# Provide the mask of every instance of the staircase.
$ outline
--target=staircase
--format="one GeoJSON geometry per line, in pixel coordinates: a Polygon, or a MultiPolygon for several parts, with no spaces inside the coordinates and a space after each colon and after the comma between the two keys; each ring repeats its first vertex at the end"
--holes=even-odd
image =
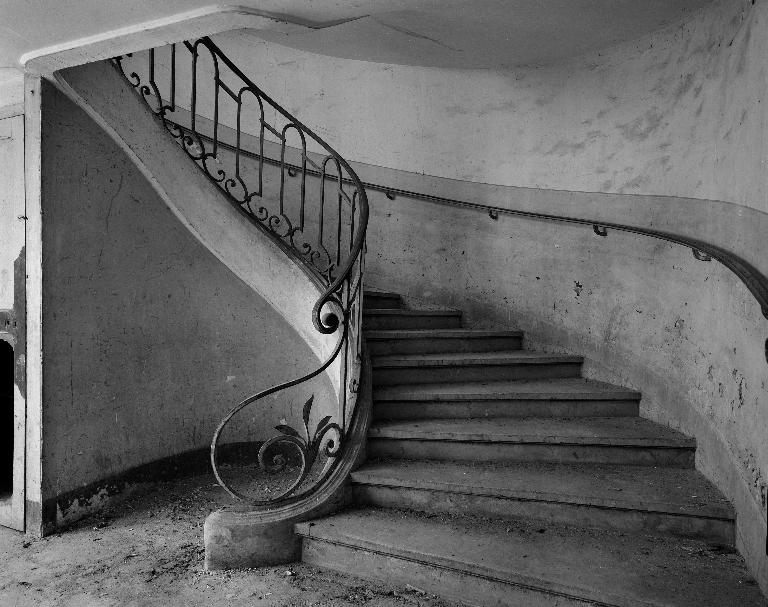
{"type": "MultiPolygon", "coordinates": [[[[525,351],[521,332],[464,330],[460,311],[445,309],[408,309],[397,293],[368,292],[364,297],[362,321],[373,370],[373,419],[367,439],[368,460],[350,476],[349,501],[342,501],[349,473],[363,445],[370,412],[366,360],[360,366],[360,316],[368,206],[365,187],[342,157],[257,87],[208,37],[168,47],[170,72],[166,97],[155,80],[156,50],[148,51],[144,80],[134,71],[136,58],[118,57],[110,63],[56,73],[61,89],[82,104],[151,177],[169,207],[219,259],[287,319],[323,364],[306,374],[246,397],[225,415],[212,437],[212,466],[221,486],[244,504],[210,514],[205,524],[206,566],[217,568],[283,563],[295,559],[298,534],[304,562],[373,579],[409,585],[447,598],[475,605],[665,607],[711,607],[766,605],[734,547],[734,510],[695,469],[695,441],[638,416],[639,393],[581,378],[581,357],[525,351]],[[303,433],[282,422],[259,448],[259,462],[267,472],[284,471],[286,459],[263,452],[264,446],[290,445],[302,461],[295,481],[282,493],[260,500],[229,487],[218,472],[216,456],[220,432],[238,412],[286,389],[305,384],[327,370],[341,386],[338,402],[308,399],[302,411],[303,433]],[[232,132],[219,128],[217,109],[206,132],[196,120],[196,78],[192,78],[189,122],[179,121],[175,98],[177,46],[194,71],[201,53],[218,67],[206,77],[216,94],[229,95],[239,118],[246,98],[260,107],[258,152],[243,150],[240,120],[232,132]],[[302,147],[288,151],[287,133],[297,133],[302,147]],[[149,121],[133,90],[146,102],[158,121],[149,121]],[[264,129],[279,140],[267,142],[272,155],[264,153],[264,129]],[[318,519],[341,503],[352,504],[347,510],[318,519]],[[297,201],[287,194],[289,179],[296,179],[297,201]],[[308,153],[307,137],[327,153],[308,153]],[[316,461],[324,461],[320,474],[311,473],[316,461]]],[[[746,266],[720,256],[743,279],[746,266]]],[[[762,284],[748,279],[751,291],[763,302],[762,284]]]]}
{"type": "Polygon", "coordinates": [[[304,562],[377,580],[411,585],[427,592],[474,605],[567,606],[694,606],[765,605],[764,599],[734,548],[734,513],[732,507],[694,467],[696,445],[693,439],[637,416],[640,393],[580,378],[581,358],[522,350],[523,335],[516,331],[481,331],[462,328],[461,312],[446,309],[408,310],[397,293],[367,292],[363,324],[373,366],[374,420],[369,432],[367,462],[352,474],[352,508],[327,518],[296,524],[295,531],[302,537],[304,562]]]}

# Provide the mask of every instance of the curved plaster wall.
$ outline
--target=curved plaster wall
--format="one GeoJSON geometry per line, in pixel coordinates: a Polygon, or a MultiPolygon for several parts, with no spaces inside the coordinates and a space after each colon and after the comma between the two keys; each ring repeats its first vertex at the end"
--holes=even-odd
{"type": "Polygon", "coordinates": [[[670,195],[729,201],[768,211],[765,126],[767,115],[765,57],[768,53],[768,1],[717,0],[696,12],[685,24],[678,24],[623,45],[552,66],[511,71],[430,69],[329,58],[265,42],[244,30],[214,36],[215,41],[256,83],[322,136],[346,158],[385,167],[457,179],[507,185],[579,191],[670,195]]]}
{"type": "MultiPolygon", "coordinates": [[[[208,447],[215,425],[227,410],[245,396],[316,368],[317,357],[308,344],[273,306],[225,266],[182,224],[122,149],[80,109],[50,85],[43,88],[43,137],[42,142],[44,343],[43,464],[43,501],[46,527],[75,518],[99,501],[99,482],[141,465],[187,451],[208,447]]],[[[274,435],[273,427],[282,419],[299,428],[305,394],[280,394],[247,411],[233,440],[263,440],[274,435]]],[[[318,403],[336,405],[335,389],[324,374],[312,386],[318,403]]],[[[329,413],[322,404],[313,413],[313,417],[329,413]]],[[[215,198],[207,204],[228,204],[215,198]]]]}

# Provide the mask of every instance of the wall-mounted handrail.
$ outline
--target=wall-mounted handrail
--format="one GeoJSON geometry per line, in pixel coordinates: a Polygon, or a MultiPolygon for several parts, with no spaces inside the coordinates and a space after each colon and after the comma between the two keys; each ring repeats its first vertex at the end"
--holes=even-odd
{"type": "MultiPolygon", "coordinates": [[[[487,214],[491,219],[497,219],[501,215],[517,216],[533,220],[576,224],[592,227],[596,235],[607,236],[609,229],[651,237],[690,248],[695,258],[701,261],[716,260],[733,272],[744,284],[760,305],[762,314],[768,319],[768,278],[752,264],[739,256],[719,246],[697,239],[662,230],[656,230],[590,218],[536,212],[492,205],[451,198],[388,186],[370,181],[360,181],[366,190],[383,192],[390,200],[401,197],[443,205],[471,209],[487,214]]],[[[288,163],[290,169],[288,174],[292,176],[302,168],[297,165],[288,163]]],[[[278,164],[279,160],[264,156],[264,162],[278,164]]],[[[316,177],[320,176],[319,172],[309,169],[306,173],[316,177]]],[[[243,155],[257,157],[254,153],[243,149],[243,155]]],[[[225,147],[233,147],[227,143],[219,143],[225,147]]]]}
{"type": "Polygon", "coordinates": [[[258,508],[272,508],[299,501],[317,491],[344,458],[346,433],[355,416],[356,392],[359,381],[362,335],[361,330],[365,239],[369,212],[365,188],[347,161],[322,139],[260,89],[208,37],[147,51],[146,61],[126,55],[110,61],[141,96],[177,143],[234,205],[306,270],[322,292],[308,312],[318,333],[339,335],[331,353],[317,368],[300,377],[254,394],[231,408],[214,432],[211,447],[211,464],[217,480],[229,494],[258,508]],[[331,416],[322,417],[312,434],[309,425],[314,395],[308,398],[302,411],[303,433],[283,423],[275,427],[279,434],[264,442],[258,450],[258,464],[269,473],[287,469],[286,448],[295,451],[301,463],[290,484],[268,499],[246,495],[231,487],[222,477],[219,462],[219,443],[222,432],[238,412],[276,393],[302,384],[328,370],[335,361],[339,361],[338,396],[338,421],[331,416]],[[236,119],[236,144],[223,144],[219,136],[223,103],[228,103],[236,119]],[[256,111],[255,129],[259,134],[259,153],[247,152],[241,146],[247,111],[256,111]],[[202,134],[197,123],[197,111],[203,91],[208,93],[213,117],[211,134],[202,134]],[[190,122],[183,125],[171,119],[177,109],[177,94],[183,86],[189,88],[190,122]],[[291,136],[298,142],[301,156],[299,166],[286,162],[286,147],[291,136]],[[263,151],[268,136],[276,140],[281,149],[280,160],[265,158],[263,151]],[[190,82],[179,82],[180,49],[189,66],[190,82]],[[319,162],[307,153],[309,141],[326,153],[319,162]],[[301,185],[299,192],[289,192],[287,177],[299,177],[301,185]],[[309,476],[322,453],[326,460],[320,475],[309,476]],[[278,176],[265,181],[266,166],[278,167],[278,176]],[[313,189],[306,176],[318,177],[319,187],[313,189]],[[279,182],[279,193],[267,192],[267,186],[279,182]],[[167,66],[157,61],[160,52],[167,53],[167,66]],[[256,159],[256,167],[244,165],[243,158],[256,159]]]}

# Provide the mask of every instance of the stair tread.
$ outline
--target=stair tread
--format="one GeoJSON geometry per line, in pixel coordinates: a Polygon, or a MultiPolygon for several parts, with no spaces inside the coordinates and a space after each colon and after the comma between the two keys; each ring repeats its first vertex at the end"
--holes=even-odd
{"type": "Polygon", "coordinates": [[[368,289],[364,289],[364,296],[376,297],[397,298],[402,298],[401,294],[393,292],[372,290],[368,289]]]}
{"type": "Polygon", "coordinates": [[[462,312],[458,310],[448,309],[414,309],[392,308],[366,308],[362,311],[364,315],[371,315],[406,316],[461,316],[462,312]]]}
{"type": "Polygon", "coordinates": [[[460,364],[461,365],[477,365],[532,364],[564,363],[579,363],[583,361],[583,357],[571,355],[551,354],[527,350],[502,350],[489,352],[459,352],[437,353],[395,354],[371,356],[371,361],[374,368],[395,367],[439,366],[460,364]]]}
{"type": "Polygon", "coordinates": [[[582,417],[578,418],[506,418],[484,419],[442,419],[377,421],[370,427],[369,436],[375,438],[457,441],[500,443],[579,444],[629,446],[647,446],[685,448],[695,448],[695,440],[673,430],[639,417],[582,417]]]}
{"type": "Polygon", "coordinates": [[[613,531],[520,521],[498,521],[425,515],[395,510],[367,509],[348,511],[316,521],[298,524],[295,529],[299,535],[386,554],[438,567],[442,570],[455,570],[503,582],[621,607],[721,607],[725,605],[765,605],[761,593],[748,574],[741,558],[696,541],[617,533],[613,531]]]}
{"type": "Polygon", "coordinates": [[[434,383],[394,385],[381,386],[374,389],[374,401],[393,400],[409,400],[424,401],[435,400],[458,401],[481,400],[534,399],[618,399],[637,400],[642,395],[638,392],[606,383],[580,378],[552,378],[537,380],[514,380],[481,382],[477,381],[449,383],[434,383]]]}
{"type": "Polygon", "coordinates": [[[454,328],[452,329],[407,329],[385,330],[369,330],[365,331],[366,339],[419,339],[432,338],[436,339],[451,338],[465,338],[469,339],[480,338],[490,338],[519,337],[523,336],[523,331],[508,331],[484,330],[461,328],[454,328]]]}
{"type": "Polygon", "coordinates": [[[367,463],[351,475],[354,483],[422,489],[474,495],[587,505],[609,508],[631,509],[733,520],[734,515],[732,506],[707,479],[696,470],[676,468],[656,468],[609,464],[533,463],[508,463],[504,464],[432,461],[428,460],[389,460],[367,463]]]}

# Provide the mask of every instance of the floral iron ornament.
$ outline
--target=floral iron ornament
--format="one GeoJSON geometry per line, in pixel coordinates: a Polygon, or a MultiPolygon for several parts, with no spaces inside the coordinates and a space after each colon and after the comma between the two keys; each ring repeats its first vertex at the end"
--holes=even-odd
{"type": "Polygon", "coordinates": [[[298,479],[277,498],[292,493],[301,483],[311,471],[324,444],[322,450],[328,458],[337,457],[341,445],[343,432],[339,425],[331,422],[332,416],[325,416],[318,423],[310,439],[309,422],[314,394],[304,404],[303,415],[304,436],[287,424],[281,424],[275,427],[282,435],[274,437],[263,444],[258,453],[259,466],[268,473],[277,473],[283,471],[287,465],[287,459],[280,451],[271,458],[271,463],[267,462],[269,451],[280,445],[289,445],[296,449],[301,458],[301,473],[298,479]],[[328,432],[336,432],[336,440],[331,437],[324,441],[328,432]]]}
{"type": "MultiPolygon", "coordinates": [[[[343,441],[343,430],[337,423],[331,422],[332,416],[328,415],[320,419],[313,433],[310,433],[309,425],[314,396],[313,394],[304,404],[302,414],[304,435],[284,422],[274,427],[281,433],[263,443],[258,452],[259,467],[267,473],[274,474],[284,471],[288,465],[286,450],[293,449],[300,458],[299,471],[297,477],[288,487],[264,500],[254,500],[229,487],[219,475],[218,466],[213,467],[218,483],[230,494],[237,499],[246,500],[255,505],[274,505],[275,502],[292,495],[305,480],[313,469],[321,452],[331,461],[339,456],[343,441]],[[332,432],[333,436],[327,436],[332,432]]],[[[325,476],[326,469],[319,476],[325,476]]]]}

